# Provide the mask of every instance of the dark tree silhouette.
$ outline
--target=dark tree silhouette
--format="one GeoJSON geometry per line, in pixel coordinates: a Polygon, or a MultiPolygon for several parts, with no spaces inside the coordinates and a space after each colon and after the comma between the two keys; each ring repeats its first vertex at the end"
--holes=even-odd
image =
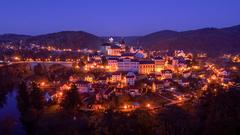
{"type": "Polygon", "coordinates": [[[32,107],[38,111],[41,111],[43,109],[44,105],[44,94],[41,90],[36,83],[33,83],[32,88],[32,90],[30,94],[30,100],[32,107]]]}
{"type": "Polygon", "coordinates": [[[75,114],[77,112],[78,108],[81,104],[81,102],[78,90],[77,89],[76,85],[72,85],[70,90],[68,91],[66,91],[65,96],[61,104],[61,105],[63,108],[63,110],[71,114],[75,114]]]}
{"type": "Polygon", "coordinates": [[[240,122],[239,124],[240,118],[240,93],[238,89],[234,88],[234,89],[225,90],[223,89],[219,89],[205,93],[205,95],[201,100],[197,107],[197,115],[199,119],[200,123],[202,123],[203,124],[202,129],[202,134],[207,135],[217,134],[220,135],[236,135],[240,133],[240,122]]]}
{"type": "Polygon", "coordinates": [[[141,135],[152,135],[156,134],[156,130],[158,125],[157,124],[156,117],[155,119],[154,113],[153,115],[150,111],[144,110],[137,110],[133,112],[129,117],[131,120],[132,126],[134,130],[134,134],[141,135]]]}
{"type": "Polygon", "coordinates": [[[30,94],[29,91],[24,81],[19,85],[19,89],[17,97],[17,106],[21,115],[20,116],[20,120],[26,130],[27,133],[30,134],[35,134],[36,129],[38,126],[39,115],[38,111],[43,108],[43,95],[42,95],[40,90],[35,83],[34,85],[33,83],[33,89],[30,94]]]}
{"type": "Polygon", "coordinates": [[[108,63],[106,57],[102,57],[102,63],[105,67],[108,63]]]}
{"type": "Polygon", "coordinates": [[[187,112],[180,108],[175,106],[173,106],[161,111],[158,116],[158,127],[157,134],[166,135],[190,135],[195,134],[195,131],[191,123],[191,118],[189,114],[187,112]]]}
{"type": "Polygon", "coordinates": [[[19,86],[18,94],[16,98],[17,98],[17,104],[19,105],[17,105],[20,112],[22,113],[27,112],[30,107],[30,102],[28,90],[25,82],[22,82],[19,86]]]}

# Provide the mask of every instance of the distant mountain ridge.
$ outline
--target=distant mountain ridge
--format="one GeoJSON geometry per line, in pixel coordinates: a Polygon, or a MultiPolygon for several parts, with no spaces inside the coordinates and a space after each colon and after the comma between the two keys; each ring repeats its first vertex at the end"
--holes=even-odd
{"type": "Polygon", "coordinates": [[[217,55],[225,53],[239,53],[240,51],[240,25],[231,27],[219,29],[215,28],[207,28],[195,30],[185,31],[181,32],[171,31],[161,31],[153,33],[150,34],[139,38],[130,44],[135,44],[139,46],[146,47],[150,49],[158,49],[171,50],[182,49],[187,51],[196,52],[206,52],[212,55],[217,55]]]}
{"type": "Polygon", "coordinates": [[[102,39],[92,34],[86,32],[80,31],[64,31],[60,32],[54,33],[42,35],[31,37],[27,39],[26,38],[26,43],[31,43],[43,45],[50,45],[55,46],[61,48],[95,48],[99,46],[103,41],[102,39]]]}
{"type": "Polygon", "coordinates": [[[31,37],[32,36],[27,35],[15,34],[2,34],[4,35],[0,35],[0,43],[5,42],[17,42],[21,40],[25,40],[31,37]]]}
{"type": "MultiPolygon", "coordinates": [[[[205,28],[201,29],[178,32],[177,31],[165,30],[152,33],[144,36],[114,37],[116,42],[124,38],[127,44],[134,46],[140,46],[147,49],[156,49],[171,50],[182,49],[187,51],[198,52],[205,52],[209,53],[213,55],[218,55],[224,53],[240,53],[240,25],[224,28],[205,28]]],[[[0,43],[7,42],[16,42],[22,41],[23,44],[27,44],[32,43],[44,45],[51,45],[62,48],[82,48],[99,49],[102,43],[107,40],[108,37],[100,37],[86,32],[80,31],[63,31],[61,32],[53,33],[35,36],[24,35],[12,34],[8,34],[0,35],[0,43]]]]}

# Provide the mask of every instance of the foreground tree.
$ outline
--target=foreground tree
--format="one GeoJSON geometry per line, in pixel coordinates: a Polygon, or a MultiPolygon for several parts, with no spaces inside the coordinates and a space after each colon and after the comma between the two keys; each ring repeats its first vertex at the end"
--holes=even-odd
{"type": "Polygon", "coordinates": [[[240,94],[239,89],[234,88],[234,89],[225,90],[223,89],[218,89],[214,91],[212,91],[206,92],[204,97],[200,100],[200,102],[197,107],[197,118],[199,118],[199,123],[203,124],[202,125],[201,130],[202,134],[207,135],[217,134],[220,135],[236,135],[240,133],[240,122],[239,124],[240,118],[240,94]]]}
{"type": "Polygon", "coordinates": [[[26,130],[27,134],[35,134],[36,129],[38,126],[38,122],[40,118],[39,111],[40,110],[43,108],[43,102],[44,104],[43,97],[43,96],[40,90],[35,83],[34,85],[33,83],[33,88],[31,92],[29,94],[29,91],[24,81],[19,85],[19,89],[17,97],[17,106],[19,110],[20,114],[20,118],[19,118],[22,124],[26,130]]]}
{"type": "Polygon", "coordinates": [[[195,134],[195,129],[192,123],[192,117],[189,115],[190,114],[181,108],[176,106],[172,106],[167,108],[166,109],[161,111],[158,115],[158,121],[157,134],[166,135],[190,135],[195,134]]]}
{"type": "Polygon", "coordinates": [[[27,112],[30,107],[30,102],[28,90],[25,82],[23,82],[19,85],[19,89],[18,94],[16,98],[17,98],[17,104],[19,105],[17,105],[20,112],[25,113],[23,112],[27,112]]]}
{"type": "Polygon", "coordinates": [[[15,118],[11,116],[6,116],[8,117],[4,117],[4,118],[0,120],[0,134],[3,135],[12,135],[13,132],[12,132],[14,128],[15,122],[16,122],[15,118]]]}
{"type": "Polygon", "coordinates": [[[63,110],[71,114],[75,114],[77,112],[78,108],[81,104],[81,101],[79,93],[77,89],[76,85],[72,85],[70,90],[68,91],[66,91],[65,96],[61,104],[61,105],[63,108],[63,110]]]}
{"type": "Polygon", "coordinates": [[[156,133],[157,125],[158,127],[157,122],[155,117],[155,113],[154,115],[151,111],[143,110],[135,110],[134,113],[133,111],[129,117],[131,121],[132,125],[132,129],[134,130],[134,134],[139,135],[155,135],[156,133]]]}
{"type": "Polygon", "coordinates": [[[30,94],[30,100],[32,107],[38,111],[42,110],[44,106],[44,94],[41,90],[36,83],[33,83],[32,88],[32,90],[30,94]]]}

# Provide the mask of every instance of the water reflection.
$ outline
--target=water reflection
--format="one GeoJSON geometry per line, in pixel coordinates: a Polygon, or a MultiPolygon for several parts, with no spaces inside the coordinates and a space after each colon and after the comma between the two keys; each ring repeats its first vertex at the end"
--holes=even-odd
{"type": "Polygon", "coordinates": [[[13,88],[8,88],[10,89],[3,87],[5,86],[0,85],[0,109],[4,107],[4,106],[7,102],[7,97],[10,92],[11,92],[13,88]]]}
{"type": "Polygon", "coordinates": [[[0,110],[0,134],[12,134],[21,135],[25,134],[23,128],[22,130],[22,125],[20,121],[19,120],[20,114],[17,108],[17,103],[16,99],[17,93],[16,91],[18,90],[14,90],[9,92],[4,96],[4,100],[1,99],[1,103],[4,103],[1,109],[0,110]]]}
{"type": "Polygon", "coordinates": [[[6,92],[3,90],[1,90],[0,93],[0,109],[3,108],[6,103],[7,97],[8,92],[6,92]]]}

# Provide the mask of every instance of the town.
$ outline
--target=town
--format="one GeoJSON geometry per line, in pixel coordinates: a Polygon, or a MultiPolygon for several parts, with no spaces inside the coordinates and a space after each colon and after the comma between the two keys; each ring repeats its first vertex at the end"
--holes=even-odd
{"type": "Polygon", "coordinates": [[[206,53],[193,54],[182,50],[168,51],[146,50],[140,47],[133,47],[126,44],[124,39],[115,42],[113,38],[109,38],[106,42],[102,44],[100,50],[78,49],[58,49],[51,46],[46,47],[34,44],[27,46],[15,46],[7,44],[1,46],[1,67],[19,65],[24,65],[24,69],[27,72],[21,80],[30,88],[35,84],[44,92],[44,98],[46,103],[51,104],[55,111],[59,110],[61,102],[64,100],[65,94],[75,86],[81,98],[81,105],[80,110],[87,111],[104,111],[110,109],[117,111],[126,112],[132,111],[136,109],[157,110],[172,105],[180,105],[189,102],[196,102],[208,88],[213,84],[219,84],[223,89],[227,90],[232,87],[240,87],[236,80],[237,73],[239,72],[239,62],[240,56],[233,56],[225,54],[223,57],[216,59],[209,58],[206,53]],[[226,62],[231,63],[233,64],[226,64],[226,62]]]}
{"type": "Polygon", "coordinates": [[[114,1],[106,0],[40,0],[36,1],[30,0],[4,0],[0,5],[0,135],[239,135],[240,131],[240,6],[240,0],[203,0],[199,1],[169,0],[118,0],[114,1]]]}

